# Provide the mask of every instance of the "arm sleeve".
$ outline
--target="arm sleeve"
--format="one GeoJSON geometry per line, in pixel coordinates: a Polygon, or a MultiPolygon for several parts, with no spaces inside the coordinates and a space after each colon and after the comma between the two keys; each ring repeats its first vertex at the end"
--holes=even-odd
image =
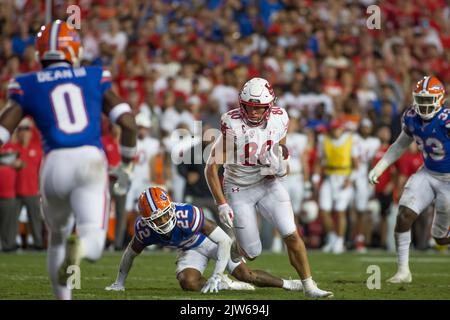
{"type": "Polygon", "coordinates": [[[196,233],[200,231],[203,227],[204,223],[204,217],[203,210],[194,206],[192,206],[193,210],[192,209],[192,214],[190,218],[189,228],[192,233],[196,233]]]}
{"type": "Polygon", "coordinates": [[[230,251],[232,242],[230,238],[220,227],[216,227],[209,235],[208,237],[211,241],[215,242],[218,246],[217,257],[215,268],[213,274],[222,273],[224,272],[230,258],[230,251]]]}
{"type": "Polygon", "coordinates": [[[21,85],[18,80],[14,78],[10,80],[8,84],[7,89],[8,98],[14,101],[19,104],[22,108],[23,110],[24,106],[24,91],[21,85]]]}
{"type": "Polygon", "coordinates": [[[384,172],[390,165],[397,161],[407,148],[414,140],[414,138],[410,136],[403,130],[402,131],[397,139],[389,148],[382,158],[377,164],[376,167],[380,172],[384,172]]]}
{"type": "Polygon", "coordinates": [[[131,247],[131,242],[130,242],[122,256],[116,281],[117,284],[125,285],[125,282],[129,272],[132,266],[134,258],[139,255],[139,254],[134,251],[131,247]]]}

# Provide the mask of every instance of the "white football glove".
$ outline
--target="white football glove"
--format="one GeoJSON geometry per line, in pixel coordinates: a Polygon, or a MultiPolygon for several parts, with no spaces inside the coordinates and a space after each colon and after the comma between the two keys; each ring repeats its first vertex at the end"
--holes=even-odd
{"type": "Polygon", "coordinates": [[[218,206],[219,214],[220,221],[229,228],[232,228],[233,226],[234,213],[231,207],[226,203],[218,206]]]}
{"type": "Polygon", "coordinates": [[[283,160],[282,147],[277,145],[266,150],[259,158],[261,164],[269,168],[269,172],[265,173],[267,175],[273,175],[282,176],[286,173],[287,169],[287,165],[288,161],[284,159],[283,160]]]}
{"type": "Polygon", "coordinates": [[[117,284],[119,283],[116,283],[116,282],[111,285],[106,287],[105,290],[108,291],[125,291],[125,287],[121,284],[117,284]]]}
{"type": "Polygon", "coordinates": [[[122,162],[119,166],[110,170],[109,175],[115,179],[113,183],[113,193],[116,195],[124,195],[128,192],[131,182],[131,176],[134,166],[132,162],[126,164],[122,162]]]}
{"type": "Polygon", "coordinates": [[[219,291],[219,287],[222,280],[222,275],[218,273],[217,274],[213,274],[207,281],[201,290],[202,293],[216,293],[219,291]]]}

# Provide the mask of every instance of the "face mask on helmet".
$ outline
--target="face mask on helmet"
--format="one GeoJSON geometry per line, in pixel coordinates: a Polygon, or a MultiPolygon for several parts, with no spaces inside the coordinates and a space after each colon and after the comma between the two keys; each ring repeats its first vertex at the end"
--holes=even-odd
{"type": "Polygon", "coordinates": [[[436,113],[441,109],[443,96],[442,94],[433,94],[413,93],[414,104],[414,108],[417,114],[422,118],[426,120],[433,118],[436,113]]]}
{"type": "Polygon", "coordinates": [[[175,226],[176,222],[175,206],[172,202],[168,207],[163,210],[159,209],[152,213],[150,217],[142,217],[143,220],[151,229],[160,234],[167,234],[172,231],[175,226]]]}
{"type": "Polygon", "coordinates": [[[249,125],[255,126],[260,125],[263,121],[268,119],[272,105],[262,106],[251,106],[244,103],[241,103],[241,107],[243,111],[245,114],[244,118],[249,125]],[[257,114],[260,113],[259,115],[257,114]]]}
{"type": "Polygon", "coordinates": [[[276,98],[273,89],[267,80],[260,78],[253,78],[247,82],[242,89],[239,95],[240,112],[244,122],[251,126],[256,126],[260,125],[269,118],[272,106],[274,105],[276,98]],[[261,112],[254,112],[256,109],[261,109],[261,112]]]}

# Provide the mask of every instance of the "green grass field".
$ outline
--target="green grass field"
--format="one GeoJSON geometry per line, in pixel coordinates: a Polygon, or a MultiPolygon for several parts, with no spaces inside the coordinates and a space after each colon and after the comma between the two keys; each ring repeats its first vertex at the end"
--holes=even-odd
{"type": "MultiPolygon", "coordinates": [[[[384,281],[396,271],[395,255],[379,252],[373,252],[366,254],[346,253],[338,256],[311,251],[309,255],[315,280],[321,288],[333,291],[336,299],[450,299],[450,256],[436,253],[412,253],[410,261],[413,274],[413,284],[397,285],[388,284],[384,281]],[[366,273],[368,265],[378,265],[381,270],[381,289],[369,290],[366,285],[367,278],[371,275],[366,273]]],[[[203,295],[199,293],[185,292],[181,290],[175,277],[175,253],[153,252],[146,252],[136,259],[127,281],[127,288],[125,292],[108,292],[103,289],[115,280],[120,253],[106,253],[100,261],[94,264],[83,262],[81,266],[81,290],[74,290],[74,299],[238,299],[242,300],[257,299],[304,299],[303,294],[299,292],[292,292],[274,288],[259,288],[252,292],[244,292],[222,291],[217,294],[203,295]]],[[[46,269],[46,255],[42,253],[20,253],[18,254],[0,254],[0,299],[53,299],[46,269]]],[[[285,278],[297,278],[285,254],[276,254],[265,253],[248,265],[252,268],[260,268],[285,278]]],[[[209,276],[214,266],[211,262],[205,274],[209,276]]]]}

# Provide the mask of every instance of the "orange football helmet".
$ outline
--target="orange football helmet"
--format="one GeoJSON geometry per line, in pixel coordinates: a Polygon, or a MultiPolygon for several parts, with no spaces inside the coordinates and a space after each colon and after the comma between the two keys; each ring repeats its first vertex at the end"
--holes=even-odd
{"type": "Polygon", "coordinates": [[[413,92],[413,99],[414,103],[413,106],[416,112],[422,119],[427,120],[432,119],[437,112],[442,108],[444,102],[445,90],[444,86],[440,80],[433,76],[426,76],[418,82],[414,91],[413,92]]]}
{"type": "Polygon", "coordinates": [[[82,55],[82,48],[79,34],[76,29],[71,27],[66,22],[59,20],[57,20],[44,26],[43,25],[37,35],[36,44],[36,56],[39,61],[66,61],[75,66],[79,65],[82,55]]]}
{"type": "Polygon", "coordinates": [[[176,221],[175,206],[171,199],[169,194],[163,189],[159,187],[151,187],[142,192],[138,201],[139,211],[142,217],[142,219],[151,229],[160,234],[167,234],[175,227],[176,221]]]}

